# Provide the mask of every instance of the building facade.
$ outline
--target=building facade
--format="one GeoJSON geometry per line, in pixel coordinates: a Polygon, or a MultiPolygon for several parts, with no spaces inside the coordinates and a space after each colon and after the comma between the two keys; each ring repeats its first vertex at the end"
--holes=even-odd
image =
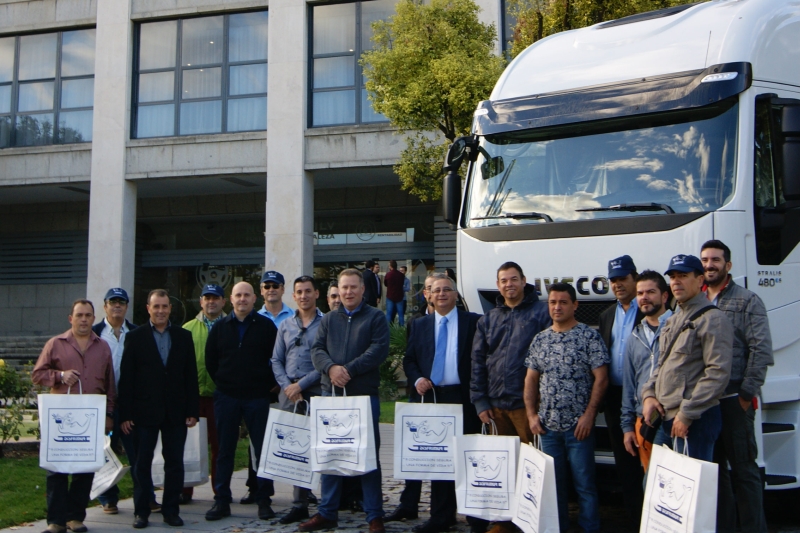
{"type": "MultiPolygon", "coordinates": [[[[312,272],[321,280],[332,279],[338,270],[378,257],[385,271],[389,258],[409,266],[414,284],[420,285],[428,268],[455,267],[454,241],[437,215],[437,203],[424,203],[402,191],[392,167],[405,143],[369,105],[358,58],[370,45],[370,22],[390,16],[396,0],[374,0],[338,3],[287,0],[0,0],[0,335],[49,334],[63,330],[71,301],[82,296],[99,303],[108,287],[125,287],[133,297],[133,317],[144,321],[144,298],[150,288],[163,287],[171,292],[176,322],[194,316],[201,284],[213,281],[228,286],[241,279],[257,282],[263,269],[277,269],[289,279],[312,272]]],[[[483,20],[503,27],[499,0],[480,0],[483,20]]]]}

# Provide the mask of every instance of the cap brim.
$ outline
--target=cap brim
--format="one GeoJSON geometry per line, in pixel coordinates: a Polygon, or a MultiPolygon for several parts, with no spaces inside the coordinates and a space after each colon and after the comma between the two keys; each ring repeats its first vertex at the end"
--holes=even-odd
{"type": "Polygon", "coordinates": [[[616,278],[621,277],[625,277],[633,272],[632,270],[622,269],[618,269],[610,271],[609,271],[608,275],[608,279],[616,278]]]}
{"type": "Polygon", "coordinates": [[[690,267],[684,267],[686,266],[679,267],[675,267],[671,268],[663,274],[668,276],[671,272],[675,272],[675,271],[687,273],[692,272],[696,272],[699,274],[704,274],[704,271],[700,271],[694,268],[690,267]]]}

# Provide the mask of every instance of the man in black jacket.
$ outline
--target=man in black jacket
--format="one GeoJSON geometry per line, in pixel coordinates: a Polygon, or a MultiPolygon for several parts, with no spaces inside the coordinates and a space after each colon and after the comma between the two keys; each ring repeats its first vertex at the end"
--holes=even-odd
{"type": "Polygon", "coordinates": [[[625,342],[631,334],[635,325],[640,323],[644,317],[643,313],[639,310],[636,298],[636,285],[637,269],[632,259],[628,254],[608,261],[608,277],[617,302],[599,316],[599,331],[609,351],[611,362],[609,369],[609,383],[605,398],[604,415],[615,461],[617,477],[622,486],[624,502],[632,525],[639,525],[644,494],[642,486],[643,472],[639,459],[629,454],[625,449],[621,424],[622,386],[624,364],[625,342]]]}
{"type": "Polygon", "coordinates": [[[382,284],[379,276],[380,268],[379,264],[372,260],[368,260],[365,264],[365,269],[362,275],[364,287],[364,299],[369,306],[378,307],[381,298],[382,290],[382,284]]]}
{"type": "MultiPolygon", "coordinates": [[[[409,338],[403,365],[409,384],[413,389],[411,402],[419,402],[422,395],[430,403],[462,404],[463,410],[463,434],[472,434],[480,432],[480,421],[470,399],[470,387],[472,342],[480,315],[456,309],[457,291],[454,282],[444,274],[432,275],[432,285],[428,297],[436,311],[418,319],[409,338]]],[[[412,530],[417,533],[434,533],[447,530],[455,524],[457,505],[454,481],[431,481],[431,519],[412,530]]],[[[468,517],[473,531],[484,531],[486,526],[484,521],[468,517]]]]}
{"type": "MultiPolygon", "coordinates": [[[[380,413],[380,403],[378,392],[380,381],[379,367],[389,354],[389,328],[384,314],[364,301],[364,281],[360,272],[355,269],[346,269],[339,274],[339,285],[341,305],[338,311],[329,313],[322,319],[315,342],[312,347],[312,361],[316,370],[320,372],[323,396],[331,395],[332,387],[338,388],[337,395],[341,395],[343,386],[351,396],[370,395],[375,438],[376,454],[380,447],[379,417],[380,413]]],[[[308,521],[300,524],[299,531],[307,532],[338,527],[338,512],[342,480],[340,476],[322,474],[321,479],[321,495],[317,513],[308,521]]],[[[361,476],[363,496],[363,508],[367,515],[370,533],[384,533],[381,482],[381,470],[379,461],[376,469],[361,476]]]]}
{"type": "MultiPolygon", "coordinates": [[[[276,384],[270,361],[277,334],[277,328],[271,320],[254,311],[256,296],[252,286],[247,282],[240,282],[233,286],[230,299],[234,311],[215,324],[209,333],[205,355],[206,368],[216,387],[214,394],[214,404],[219,450],[217,465],[215,504],[205,515],[206,520],[213,521],[230,515],[231,492],[230,483],[233,472],[235,453],[239,436],[239,422],[244,418],[256,456],[260,458],[269,413],[270,391],[276,384]]],[[[258,477],[258,489],[255,496],[258,507],[258,518],[265,520],[272,518],[276,515],[271,507],[271,497],[274,493],[273,481],[258,477]]]]}
{"type": "Polygon", "coordinates": [[[172,326],[169,321],[171,306],[168,293],[162,289],[155,289],[148,296],[147,310],[150,316],[149,324],[127,333],[123,355],[119,388],[119,415],[121,430],[127,435],[133,432],[137,445],[136,468],[137,485],[134,492],[135,515],[133,528],[147,528],[153,487],[151,466],[158,438],[161,433],[165,478],[162,511],[164,522],[172,526],[182,526],[183,522],[179,516],[179,500],[184,477],[183,456],[187,429],[195,426],[199,417],[199,395],[194,345],[190,333],[179,326],[172,326]]]}

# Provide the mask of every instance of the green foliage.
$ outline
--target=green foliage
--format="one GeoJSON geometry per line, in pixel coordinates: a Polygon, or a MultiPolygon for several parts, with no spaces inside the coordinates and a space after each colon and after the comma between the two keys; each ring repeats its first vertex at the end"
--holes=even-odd
{"type": "Polygon", "coordinates": [[[24,412],[33,394],[33,386],[29,374],[25,371],[20,371],[4,364],[0,368],[0,447],[12,439],[18,441],[22,435],[24,427],[24,412]]]}
{"type": "Polygon", "coordinates": [[[593,25],[602,22],[612,20],[639,13],[690,3],[696,0],[508,0],[509,14],[518,21],[515,27],[510,56],[515,57],[531,44],[545,37],[559,32],[593,25]]]}
{"type": "Polygon", "coordinates": [[[406,332],[405,327],[393,323],[389,325],[390,335],[389,355],[379,368],[380,377],[379,394],[382,401],[393,401],[397,396],[398,391],[397,382],[397,372],[402,366],[402,361],[405,354],[406,344],[406,332]]]}
{"type": "Polygon", "coordinates": [[[360,63],[363,67],[369,98],[375,110],[386,116],[399,133],[417,132],[406,140],[407,146],[395,168],[404,189],[424,200],[434,200],[441,197],[441,182],[439,178],[446,144],[469,132],[474,111],[478,102],[487,98],[505,66],[504,59],[495,55],[496,26],[481,23],[478,18],[479,7],[471,0],[433,0],[424,3],[418,0],[400,0],[396,8],[396,14],[386,21],[372,23],[374,49],[363,53],[360,63]]]}

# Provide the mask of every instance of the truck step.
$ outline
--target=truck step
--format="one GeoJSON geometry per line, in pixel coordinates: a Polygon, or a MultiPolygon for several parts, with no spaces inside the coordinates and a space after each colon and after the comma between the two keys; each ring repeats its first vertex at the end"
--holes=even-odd
{"type": "Polygon", "coordinates": [[[790,432],[795,431],[795,425],[788,423],[772,423],[766,422],[762,424],[762,433],[765,434],[771,433],[790,432]]]}
{"type": "Polygon", "coordinates": [[[765,474],[766,482],[768,486],[776,486],[783,485],[792,484],[796,483],[797,479],[795,476],[783,475],[769,474],[765,474]]]}

